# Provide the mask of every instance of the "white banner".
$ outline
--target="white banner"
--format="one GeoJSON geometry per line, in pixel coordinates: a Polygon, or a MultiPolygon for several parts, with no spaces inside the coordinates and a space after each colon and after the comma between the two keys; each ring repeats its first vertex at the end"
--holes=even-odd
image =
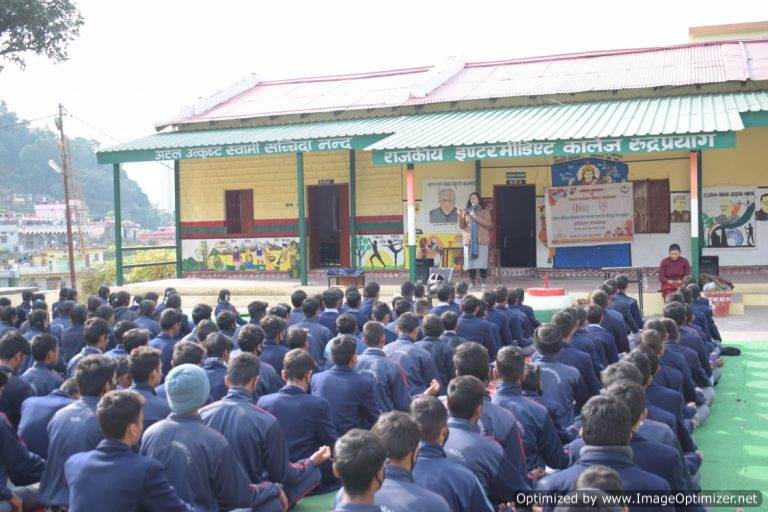
{"type": "Polygon", "coordinates": [[[633,241],[634,225],[633,191],[631,182],[590,186],[554,187],[547,189],[545,204],[548,247],[565,247],[587,245],[603,245],[625,243],[633,241]]]}
{"type": "Polygon", "coordinates": [[[422,197],[421,210],[423,218],[424,231],[428,233],[452,233],[459,232],[457,208],[465,208],[471,192],[475,191],[476,184],[474,179],[434,179],[422,181],[422,197]]]}

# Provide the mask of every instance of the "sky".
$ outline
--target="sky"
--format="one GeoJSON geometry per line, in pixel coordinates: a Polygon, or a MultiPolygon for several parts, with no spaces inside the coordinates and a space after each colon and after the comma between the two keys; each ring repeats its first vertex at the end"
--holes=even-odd
{"type": "MultiPolygon", "coordinates": [[[[639,2],[584,0],[531,2],[478,0],[457,2],[449,0],[324,1],[272,0],[135,0],[128,2],[113,0],[75,0],[85,20],[79,38],[70,45],[69,60],[59,64],[30,54],[23,70],[8,62],[0,73],[0,98],[25,120],[54,114],[60,102],[73,117],[65,122],[68,135],[97,139],[104,147],[154,133],[154,124],[174,115],[183,107],[224,88],[253,72],[264,80],[429,65],[456,54],[473,61],[595,50],[640,47],[687,43],[689,26],[768,20],[768,2],[757,0],[731,0],[727,2],[707,0],[644,0],[639,2]]],[[[173,205],[171,171],[158,163],[126,164],[129,175],[138,181],[154,204],[169,210],[173,205]]],[[[36,122],[32,126],[52,125],[50,119],[36,122]]]]}

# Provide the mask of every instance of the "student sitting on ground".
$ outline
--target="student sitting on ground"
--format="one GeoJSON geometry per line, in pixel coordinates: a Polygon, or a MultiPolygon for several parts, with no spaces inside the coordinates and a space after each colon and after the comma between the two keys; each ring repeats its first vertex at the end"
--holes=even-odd
{"type": "Polygon", "coordinates": [[[372,312],[374,304],[379,301],[380,287],[378,283],[372,281],[366,284],[363,290],[364,299],[359,311],[369,319],[367,320],[372,320],[372,312]]]}
{"type": "Polygon", "coordinates": [[[338,440],[334,447],[333,474],[342,481],[343,491],[333,508],[333,512],[381,512],[381,508],[374,503],[376,493],[381,489],[384,479],[384,463],[387,457],[386,452],[382,444],[375,435],[368,431],[357,429],[353,429],[338,440]]]}
{"type": "Polygon", "coordinates": [[[216,318],[216,323],[219,329],[219,333],[229,338],[233,344],[235,349],[238,348],[236,344],[235,337],[236,324],[234,315],[228,311],[221,311],[216,318]]]}
{"type": "Polygon", "coordinates": [[[455,304],[451,302],[452,288],[450,285],[444,283],[437,286],[436,293],[438,304],[430,309],[430,313],[440,316],[447,311],[452,311],[460,315],[460,308],[455,304]]]}
{"type": "Polygon", "coordinates": [[[181,339],[184,341],[200,342],[197,332],[198,327],[203,320],[211,321],[212,311],[211,306],[201,303],[197,303],[192,310],[192,322],[194,327],[191,332],[186,335],[181,339]]]}
{"type": "Polygon", "coordinates": [[[431,356],[436,368],[440,385],[441,395],[446,392],[448,383],[454,375],[453,356],[454,351],[446,342],[439,339],[443,332],[443,324],[441,318],[433,314],[427,314],[422,322],[422,330],[425,336],[415,344],[426,350],[431,356]]]}
{"type": "Polygon", "coordinates": [[[143,399],[143,425],[144,429],[167,417],[171,411],[166,400],[157,396],[155,389],[162,382],[162,370],[161,353],[157,350],[146,346],[136,348],[129,357],[130,371],[133,381],[130,390],[140,394],[143,399]]]}
{"type": "Polygon", "coordinates": [[[142,396],[130,391],[112,391],[104,396],[99,402],[96,413],[100,430],[104,438],[94,450],[76,454],[69,458],[65,465],[64,471],[69,488],[69,511],[75,512],[92,510],[95,503],[107,504],[119,510],[156,510],[185,512],[195,510],[192,506],[182,501],[166,476],[163,465],[155,459],[136,454],[132,449],[139,443],[143,431],[142,396]]]}
{"type": "Polygon", "coordinates": [[[288,323],[289,326],[296,324],[304,320],[304,314],[302,308],[303,301],[307,299],[307,293],[303,290],[296,290],[290,294],[290,300],[293,308],[289,316],[288,323]]]}
{"type": "Polygon", "coordinates": [[[554,425],[561,443],[565,444],[571,441],[575,437],[578,427],[574,425],[569,426],[565,426],[560,423],[560,418],[563,417],[562,410],[562,406],[557,401],[544,396],[541,385],[542,379],[541,375],[542,371],[540,366],[530,363],[525,363],[521,383],[521,390],[522,396],[544,407],[548,413],[551,420],[554,425]]]}
{"type": "MultiPolygon", "coordinates": [[[[481,300],[485,303],[486,311],[485,320],[494,324],[499,332],[498,347],[509,346],[518,338],[513,338],[512,331],[510,327],[510,317],[499,309],[495,309],[496,303],[496,295],[492,292],[484,292],[481,300]]],[[[522,331],[520,325],[516,324],[517,336],[522,338],[522,331]]]]}
{"type": "Polygon", "coordinates": [[[305,298],[301,304],[302,319],[294,324],[294,327],[305,329],[309,335],[309,351],[315,360],[318,366],[321,370],[326,368],[327,364],[324,353],[326,347],[332,336],[330,330],[317,321],[317,313],[321,303],[313,298],[305,298]]]}
{"type": "Polygon", "coordinates": [[[282,343],[285,332],[285,324],[284,320],[274,315],[269,315],[261,319],[260,325],[265,337],[262,345],[263,349],[259,357],[261,361],[270,364],[279,374],[282,370],[283,363],[283,359],[288,350],[282,343]]]}
{"type": "Polygon", "coordinates": [[[339,314],[338,308],[340,303],[339,297],[333,289],[329,289],[324,291],[322,295],[322,301],[324,308],[323,312],[318,315],[318,322],[329,330],[334,337],[338,334],[336,326],[336,319],[338,318],[339,314]]]}
{"type": "Polygon", "coordinates": [[[101,355],[106,350],[109,332],[109,326],[105,320],[98,318],[93,318],[86,321],[84,328],[84,337],[85,345],[81,351],[70,360],[67,366],[67,374],[69,377],[74,376],[75,371],[80,360],[90,355],[101,355]]]}
{"type": "MultiPolygon", "coordinates": [[[[697,406],[704,404],[706,406],[704,396],[696,391],[696,386],[693,380],[691,369],[688,365],[683,355],[668,348],[668,336],[666,324],[663,320],[650,320],[645,322],[643,333],[656,332],[661,342],[661,349],[657,347],[655,339],[648,342],[658,353],[660,351],[660,365],[676,370],[682,377],[682,389],[683,395],[687,402],[695,402],[697,406]]],[[[641,345],[645,344],[645,339],[651,335],[641,336],[641,345]]]]}
{"type": "Polygon", "coordinates": [[[355,319],[358,331],[362,331],[363,326],[368,319],[366,315],[360,311],[362,298],[357,288],[349,288],[346,293],[346,302],[347,308],[345,313],[352,315],[355,319]]]}
{"type": "Polygon", "coordinates": [[[134,323],[140,328],[147,329],[150,333],[150,337],[153,338],[159,334],[161,330],[160,324],[155,320],[154,315],[155,304],[153,301],[144,299],[139,306],[139,314],[134,323]]]}
{"type": "MultiPolygon", "coordinates": [[[[113,358],[128,356],[130,352],[126,350],[124,343],[124,337],[127,332],[133,329],[137,329],[137,324],[131,321],[123,320],[114,325],[112,330],[112,334],[115,340],[115,346],[103,354],[113,358]]],[[[147,333],[147,337],[149,340],[149,331],[142,329],[142,331],[147,333]]]]}
{"type": "Polygon", "coordinates": [[[420,347],[415,343],[418,336],[419,326],[418,318],[411,313],[405,313],[397,319],[399,336],[397,340],[386,345],[383,349],[388,358],[399,365],[405,373],[409,395],[413,396],[424,393],[434,380],[439,377],[430,353],[420,347]]]}
{"type": "Polygon", "coordinates": [[[29,344],[19,331],[12,330],[5,334],[0,340],[0,372],[4,372],[9,378],[0,397],[0,413],[5,414],[15,429],[19,426],[22,402],[34,395],[32,387],[17,374],[23,361],[31,352],[29,344]]]}
{"type": "Polygon", "coordinates": [[[600,306],[596,304],[591,304],[586,308],[587,316],[587,321],[586,330],[595,342],[596,352],[602,366],[605,367],[618,361],[618,351],[614,337],[602,324],[604,317],[604,309],[600,306]]]}
{"type": "Polygon", "coordinates": [[[356,341],[356,352],[359,356],[366,348],[365,344],[358,335],[357,321],[351,314],[343,313],[336,318],[336,325],[337,335],[326,344],[324,354],[326,362],[332,362],[331,352],[331,348],[333,340],[343,336],[350,336],[356,341]]]}
{"type": "MultiPolygon", "coordinates": [[[[570,342],[578,327],[576,318],[568,312],[564,310],[553,315],[552,322],[559,330],[562,335],[562,347],[560,352],[555,356],[557,361],[570,366],[578,370],[586,386],[588,393],[586,396],[576,396],[577,408],[581,407],[589,397],[598,394],[601,386],[595,372],[593,361],[590,355],[572,346],[570,342]]],[[[536,360],[538,356],[534,355],[533,359],[536,360]]]]}
{"type": "Polygon", "coordinates": [[[18,430],[19,436],[30,451],[45,459],[48,457],[48,433],[47,428],[53,415],[60,409],[80,398],[79,392],[74,378],[70,378],[63,382],[59,388],[52,391],[46,396],[28,398],[22,403],[21,418],[18,430]]]}
{"type": "Polygon", "coordinates": [[[202,344],[206,351],[206,358],[204,359],[202,368],[209,380],[211,391],[211,401],[216,401],[221,399],[227,392],[227,388],[225,384],[225,379],[227,372],[227,366],[231,350],[231,340],[227,337],[220,333],[212,333],[206,337],[202,344]]]}
{"type": "MultiPolygon", "coordinates": [[[[241,352],[233,351],[233,356],[239,353],[250,353],[255,354],[258,358],[263,350],[264,333],[258,326],[250,324],[245,324],[238,332],[237,337],[241,352]]],[[[257,387],[257,392],[258,396],[262,396],[273,393],[277,393],[283,387],[283,382],[280,376],[274,368],[268,363],[262,361],[259,380],[257,387]]]]}
{"type": "Polygon", "coordinates": [[[389,306],[383,302],[377,302],[372,306],[371,313],[371,318],[382,325],[385,329],[384,336],[385,334],[385,345],[395,341],[398,337],[397,333],[393,330],[387,328],[392,318],[392,312],[389,306]]]}
{"type": "Polygon", "coordinates": [[[47,395],[52,391],[59,388],[64,380],[53,370],[59,358],[59,346],[58,341],[52,334],[39,334],[32,339],[31,348],[31,354],[34,361],[33,365],[22,374],[21,378],[31,386],[32,390],[33,396],[43,396],[47,395]]]}
{"type": "Polygon", "coordinates": [[[358,373],[372,376],[374,381],[374,395],[379,409],[382,413],[394,410],[407,411],[410,401],[410,397],[408,393],[404,371],[399,365],[389,360],[383,350],[385,342],[385,328],[380,322],[370,321],[363,326],[363,338],[368,348],[359,356],[355,371],[358,373]]]}
{"type": "Polygon", "coordinates": [[[462,314],[458,320],[456,332],[458,336],[470,341],[474,341],[484,346],[488,351],[492,359],[494,359],[498,348],[492,325],[491,323],[477,317],[477,313],[480,307],[480,301],[472,295],[464,297],[461,304],[462,314]]]}
{"type": "Polygon", "coordinates": [[[440,339],[448,344],[451,348],[455,350],[457,346],[467,341],[466,339],[456,334],[456,330],[458,322],[459,315],[452,311],[447,311],[441,314],[441,318],[444,330],[440,337],[440,339]]]}
{"type": "Polygon", "coordinates": [[[599,354],[602,348],[601,344],[597,343],[587,330],[587,313],[585,309],[581,307],[569,307],[564,310],[572,315],[577,324],[576,329],[570,341],[570,346],[588,354],[591,358],[595,375],[596,376],[604,369],[605,365],[601,364],[601,359],[606,360],[605,354],[599,354]]]}
{"type": "Polygon", "coordinates": [[[600,289],[595,291],[591,295],[591,302],[603,308],[604,312],[604,317],[601,325],[613,335],[615,343],[619,353],[625,353],[630,351],[628,336],[628,329],[621,314],[613,309],[609,309],[609,298],[607,293],[600,289]]]}
{"type": "MultiPolygon", "coordinates": [[[[175,367],[184,364],[190,364],[198,366],[202,366],[203,361],[206,355],[205,350],[200,344],[186,341],[180,341],[173,347],[172,366],[175,367]]],[[[167,401],[167,397],[164,383],[157,386],[155,389],[157,396],[167,401]]]]}
{"type": "Polygon", "coordinates": [[[161,351],[163,374],[166,375],[170,372],[172,366],[171,362],[173,354],[173,348],[176,343],[181,324],[183,320],[180,311],[172,308],[165,308],[160,315],[161,333],[149,341],[149,346],[161,351]]]}

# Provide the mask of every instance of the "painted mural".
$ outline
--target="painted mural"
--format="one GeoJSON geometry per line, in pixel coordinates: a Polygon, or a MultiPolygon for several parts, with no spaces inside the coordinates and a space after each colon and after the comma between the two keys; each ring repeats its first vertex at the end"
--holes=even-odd
{"type": "Polygon", "coordinates": [[[582,158],[558,162],[552,165],[552,186],[571,186],[600,185],[612,183],[623,183],[628,181],[628,165],[622,162],[611,160],[595,158],[582,158]]]}
{"type": "Polygon", "coordinates": [[[460,268],[463,261],[463,250],[462,235],[454,233],[417,233],[416,238],[416,259],[433,259],[436,266],[452,266],[456,268],[460,268]]]}
{"type": "Polygon", "coordinates": [[[755,211],[755,187],[714,187],[704,189],[702,196],[702,210],[705,248],[756,248],[755,211]]]}
{"type": "Polygon", "coordinates": [[[299,249],[298,238],[290,237],[283,238],[225,239],[182,240],[183,271],[267,271],[298,272],[299,267],[298,260],[299,249]]]}
{"type": "Polygon", "coordinates": [[[405,256],[404,238],[402,234],[387,234],[383,235],[357,235],[357,246],[355,251],[356,259],[356,267],[364,269],[400,269],[405,268],[404,264],[405,256]]]}

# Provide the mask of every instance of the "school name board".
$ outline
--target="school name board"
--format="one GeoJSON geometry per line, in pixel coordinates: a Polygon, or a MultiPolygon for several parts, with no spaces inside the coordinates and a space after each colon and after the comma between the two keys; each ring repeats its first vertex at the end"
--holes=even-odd
{"type": "Polygon", "coordinates": [[[465,161],[491,159],[508,159],[544,156],[569,156],[585,154],[643,153],[723,148],[734,147],[736,141],[735,132],[684,135],[631,137],[607,139],[550,141],[540,142],[514,142],[486,145],[457,146],[421,149],[397,150],[375,150],[373,156],[374,163],[378,165],[388,165],[456,161],[461,162],[465,161]]]}

